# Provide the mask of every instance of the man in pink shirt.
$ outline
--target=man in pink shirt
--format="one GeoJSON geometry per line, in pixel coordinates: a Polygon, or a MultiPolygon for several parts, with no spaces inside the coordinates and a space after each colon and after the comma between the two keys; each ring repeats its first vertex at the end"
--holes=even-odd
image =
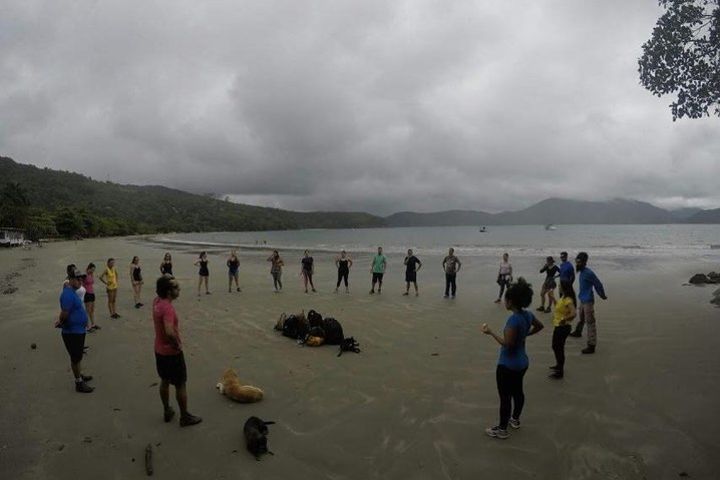
{"type": "Polygon", "coordinates": [[[179,297],[179,285],[173,277],[163,276],[157,280],[156,289],[157,296],[153,303],[153,317],[155,332],[155,339],[154,346],[157,371],[161,379],[159,390],[164,409],[164,422],[170,422],[174,416],[175,412],[169,404],[169,384],[175,385],[176,397],[181,414],[179,423],[181,427],[194,425],[200,423],[202,419],[189,413],[187,409],[187,400],[186,383],[187,377],[186,368],[179,331],[178,318],[172,302],[179,297]]]}

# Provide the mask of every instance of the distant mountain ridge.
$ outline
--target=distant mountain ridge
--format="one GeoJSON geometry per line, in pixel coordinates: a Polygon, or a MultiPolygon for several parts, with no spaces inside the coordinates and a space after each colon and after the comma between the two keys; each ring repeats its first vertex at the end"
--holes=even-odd
{"type": "Polygon", "coordinates": [[[615,199],[608,201],[586,201],[555,198],[550,198],[518,211],[511,211],[494,214],[480,211],[455,210],[427,213],[400,212],[386,217],[387,226],[394,227],[406,226],[497,225],[536,225],[559,224],[660,224],[683,223],[720,223],[720,209],[715,210],[685,209],[681,211],[670,211],[655,206],[649,203],[635,200],[615,199]]]}

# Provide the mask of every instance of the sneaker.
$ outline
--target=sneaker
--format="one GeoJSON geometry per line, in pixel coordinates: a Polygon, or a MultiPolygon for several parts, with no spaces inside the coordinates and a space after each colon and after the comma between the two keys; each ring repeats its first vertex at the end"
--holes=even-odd
{"type": "Polygon", "coordinates": [[[83,381],[79,382],[75,382],[75,386],[76,392],[83,393],[90,393],[94,391],[94,388],[89,386],[83,381]]]}
{"type": "Polygon", "coordinates": [[[548,378],[555,379],[562,379],[563,377],[564,376],[562,371],[558,370],[556,370],[548,375],[548,378]]]}
{"type": "Polygon", "coordinates": [[[83,382],[88,382],[93,380],[93,377],[90,375],[81,375],[81,378],[83,382]]]}
{"type": "Polygon", "coordinates": [[[502,439],[506,439],[510,436],[506,429],[502,429],[498,426],[493,426],[495,427],[487,428],[485,431],[487,435],[494,438],[502,439]]]}
{"type": "Polygon", "coordinates": [[[136,303],[135,306],[136,309],[138,309],[142,306],[141,305],[140,303],[136,303]]]}
{"type": "Polygon", "coordinates": [[[536,311],[541,312],[545,312],[545,307],[543,306],[541,306],[537,308],[536,311]]]}
{"type": "Polygon", "coordinates": [[[241,292],[241,289],[239,287],[235,290],[238,292],[241,292]]]}
{"type": "Polygon", "coordinates": [[[312,288],[312,292],[315,293],[316,293],[316,289],[314,288],[312,288]]]}
{"type": "Polygon", "coordinates": [[[376,292],[374,290],[370,290],[369,294],[372,295],[376,292]]]}
{"type": "Polygon", "coordinates": [[[175,413],[174,409],[171,407],[167,407],[169,408],[165,409],[163,418],[165,423],[169,423],[172,419],[174,417],[175,413]]]}
{"type": "Polygon", "coordinates": [[[449,298],[449,295],[445,294],[444,296],[443,294],[443,298],[447,298],[445,299],[449,298]]]}
{"type": "Polygon", "coordinates": [[[557,365],[552,365],[554,366],[547,367],[551,370],[558,370],[561,368],[557,365]]]}
{"type": "Polygon", "coordinates": [[[547,307],[544,311],[546,313],[550,313],[551,311],[551,307],[547,307]]]}
{"type": "Polygon", "coordinates": [[[498,304],[501,303],[501,299],[499,298],[495,300],[494,303],[498,304]]]}
{"type": "Polygon", "coordinates": [[[455,299],[455,295],[451,295],[450,297],[451,299],[455,299]]]}
{"type": "Polygon", "coordinates": [[[401,295],[405,296],[408,296],[409,294],[410,293],[406,292],[401,295]]]}
{"type": "Polygon", "coordinates": [[[187,414],[181,417],[179,423],[181,427],[191,426],[194,425],[198,424],[202,422],[202,418],[195,416],[191,414],[187,413],[187,414]]]}
{"type": "Polygon", "coordinates": [[[585,349],[581,350],[581,353],[584,354],[594,354],[595,352],[595,346],[593,345],[588,345],[585,349]]]}
{"type": "Polygon", "coordinates": [[[515,419],[511,417],[509,421],[509,425],[514,429],[519,429],[521,425],[519,419],[515,419]]]}
{"type": "Polygon", "coordinates": [[[582,335],[580,332],[574,331],[569,334],[570,338],[571,337],[579,338],[583,336],[582,335]]]}

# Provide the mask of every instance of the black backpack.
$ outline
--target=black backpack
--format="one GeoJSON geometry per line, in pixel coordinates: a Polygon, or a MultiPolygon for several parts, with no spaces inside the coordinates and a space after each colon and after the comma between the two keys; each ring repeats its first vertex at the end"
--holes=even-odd
{"type": "Polygon", "coordinates": [[[282,331],[282,335],[294,339],[303,339],[307,335],[308,329],[307,324],[301,321],[299,317],[295,315],[290,315],[284,320],[282,331]]]}
{"type": "Polygon", "coordinates": [[[331,317],[328,317],[323,320],[323,329],[325,333],[325,343],[331,345],[339,345],[343,342],[344,338],[343,330],[342,326],[339,321],[331,317]]]}
{"type": "Polygon", "coordinates": [[[341,357],[342,353],[347,351],[351,351],[355,353],[360,353],[359,343],[352,337],[343,339],[340,345],[338,355],[336,356],[341,357]]]}
{"type": "Polygon", "coordinates": [[[323,326],[323,318],[319,313],[314,310],[310,310],[307,315],[307,318],[310,328],[321,327],[323,326]]]}

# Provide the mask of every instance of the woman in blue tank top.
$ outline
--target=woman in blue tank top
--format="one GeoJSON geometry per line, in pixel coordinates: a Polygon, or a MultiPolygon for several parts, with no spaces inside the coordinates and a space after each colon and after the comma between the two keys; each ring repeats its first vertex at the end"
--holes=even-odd
{"type": "Polygon", "coordinates": [[[533,290],[521,276],[517,282],[510,285],[505,294],[505,308],[513,312],[506,322],[502,336],[498,335],[490,329],[487,324],[482,324],[482,332],[493,337],[500,344],[501,348],[496,373],[497,388],[500,399],[500,421],[498,425],[486,429],[486,433],[493,438],[504,439],[508,438],[507,428],[508,424],[516,429],[520,428],[520,417],[524,405],[523,378],[529,366],[529,360],[525,350],[525,342],[527,336],[533,335],[543,329],[543,324],[535,318],[533,314],[525,309],[532,303],[533,290]]]}

